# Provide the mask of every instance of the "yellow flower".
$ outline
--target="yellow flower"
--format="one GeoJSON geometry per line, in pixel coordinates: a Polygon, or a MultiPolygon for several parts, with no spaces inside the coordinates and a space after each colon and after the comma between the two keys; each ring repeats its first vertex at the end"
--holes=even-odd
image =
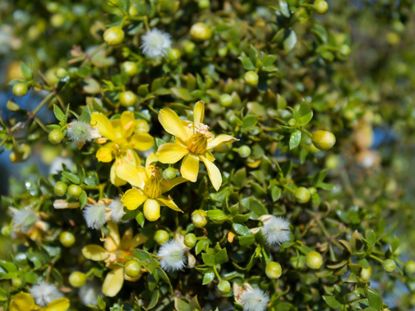
{"type": "Polygon", "coordinates": [[[209,130],[208,126],[202,123],[204,118],[204,104],[200,101],[195,104],[193,112],[193,122],[181,119],[174,111],[169,108],[164,108],[160,110],[158,118],[164,129],[170,134],[176,137],[175,142],[161,145],[157,152],[158,160],[163,163],[172,164],[177,162],[183,159],[180,170],[182,176],[186,179],[193,182],[197,180],[199,169],[199,162],[202,161],[206,167],[209,178],[216,191],[220,188],[222,181],[222,177],[220,171],[213,162],[215,159],[211,152],[215,148],[223,144],[237,140],[229,135],[222,134],[215,137],[209,130]]]}
{"type": "Polygon", "coordinates": [[[141,234],[137,234],[133,236],[133,232],[131,228],[127,230],[121,238],[117,224],[110,222],[108,225],[109,233],[103,239],[104,247],[94,244],[85,245],[82,250],[82,254],[88,259],[95,261],[104,261],[107,267],[112,270],[105,277],[102,287],[103,294],[109,297],[114,297],[121,289],[125,280],[130,281],[137,281],[141,276],[141,272],[137,277],[132,278],[125,273],[125,263],[129,261],[133,254],[133,250],[139,245],[144,243],[147,239],[141,234]]]}
{"type": "Polygon", "coordinates": [[[167,180],[162,177],[160,171],[153,163],[158,159],[153,153],[147,157],[146,168],[132,165],[126,165],[121,169],[119,171],[122,178],[130,183],[134,187],[130,189],[122,196],[121,201],[128,210],[135,210],[144,203],[144,215],[148,221],[156,221],[160,216],[160,206],[166,206],[176,211],[182,211],[169,196],[162,195],[177,185],[186,181],[186,179],[179,177],[167,180]]]}
{"type": "Polygon", "coordinates": [[[140,160],[135,150],[142,151],[150,149],[154,143],[153,137],[148,133],[149,127],[145,120],[136,120],[133,112],[125,111],[121,114],[120,119],[110,120],[103,114],[98,112],[92,112],[90,124],[95,127],[104,138],[97,140],[104,143],[98,150],[96,154],[98,161],[107,163],[115,161],[111,169],[110,178],[112,183],[118,186],[125,184],[125,181],[119,177],[117,169],[125,163],[133,163],[136,165],[140,165],[140,160]]]}
{"type": "Polygon", "coordinates": [[[59,298],[51,302],[47,306],[42,307],[36,304],[32,296],[29,293],[21,292],[16,294],[12,297],[10,302],[9,311],[64,311],[68,310],[70,306],[70,301],[66,298],[59,298]]]}

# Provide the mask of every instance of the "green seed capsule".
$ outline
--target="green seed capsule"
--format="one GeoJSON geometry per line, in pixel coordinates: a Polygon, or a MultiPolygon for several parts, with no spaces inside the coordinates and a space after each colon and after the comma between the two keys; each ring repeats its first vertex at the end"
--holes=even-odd
{"type": "Polygon", "coordinates": [[[323,130],[317,130],[313,132],[312,136],[312,140],[315,145],[320,149],[324,150],[328,150],[332,148],[336,142],[336,138],[334,134],[332,132],[323,130]]]}
{"type": "Polygon", "coordinates": [[[392,272],[396,269],[396,265],[395,261],[391,259],[388,259],[383,262],[383,267],[386,272],[392,272]]]}
{"type": "Polygon", "coordinates": [[[218,285],[218,289],[222,294],[226,294],[230,293],[231,289],[231,286],[229,281],[225,280],[221,280],[218,285]]]}
{"type": "Polygon", "coordinates": [[[64,231],[60,233],[59,238],[60,243],[65,247],[69,247],[73,246],[76,240],[74,235],[72,233],[67,231],[64,231]]]}
{"type": "Polygon", "coordinates": [[[137,103],[138,98],[136,94],[134,92],[130,91],[125,91],[120,93],[119,98],[121,105],[126,106],[126,107],[131,106],[137,103]]]}
{"type": "Polygon", "coordinates": [[[258,85],[259,77],[257,73],[253,71],[249,71],[244,74],[244,79],[247,84],[251,86],[256,87],[258,85]]]}
{"type": "Polygon", "coordinates": [[[274,261],[271,261],[266,264],[266,269],[265,271],[268,278],[273,279],[277,279],[281,276],[282,272],[282,268],[280,264],[279,263],[274,261]]]}
{"type": "Polygon", "coordinates": [[[54,185],[54,191],[55,195],[60,196],[64,196],[66,194],[67,188],[67,184],[63,182],[59,181],[54,185]]]}
{"type": "Polygon", "coordinates": [[[157,244],[161,245],[165,243],[169,240],[169,233],[165,230],[160,229],[155,232],[154,239],[155,240],[157,244]]]}
{"type": "Polygon", "coordinates": [[[109,45],[117,45],[123,42],[124,38],[124,32],[121,27],[115,26],[107,29],[104,33],[103,37],[105,42],[109,45]]]}
{"type": "Polygon", "coordinates": [[[319,14],[325,14],[328,10],[328,3],[324,0],[316,0],[313,6],[315,11],[319,14]]]}
{"type": "Polygon", "coordinates": [[[309,189],[308,189],[304,187],[298,187],[295,191],[295,193],[294,194],[297,201],[298,202],[303,204],[309,202],[311,197],[311,193],[310,193],[309,189]]]}
{"type": "Polygon", "coordinates": [[[197,239],[196,235],[192,233],[189,233],[185,235],[184,239],[184,243],[187,247],[192,248],[194,247],[197,241],[197,239]]]}
{"type": "Polygon", "coordinates": [[[79,271],[75,271],[71,273],[68,279],[69,283],[72,287],[78,288],[83,286],[84,285],[85,285],[87,278],[86,274],[79,271]]]}
{"type": "Polygon", "coordinates": [[[131,260],[126,263],[124,268],[125,270],[125,274],[130,277],[132,278],[136,278],[140,276],[141,274],[141,267],[139,263],[135,260],[131,260]]]}
{"type": "Polygon", "coordinates": [[[207,223],[206,212],[202,210],[195,210],[192,214],[192,223],[198,228],[203,228],[207,223]]]}
{"type": "Polygon", "coordinates": [[[222,94],[219,99],[220,104],[225,107],[230,107],[232,105],[233,101],[233,99],[231,95],[227,94],[222,94]]]}
{"type": "Polygon", "coordinates": [[[251,154],[251,148],[248,146],[246,145],[241,146],[238,150],[239,156],[242,158],[248,158],[251,154]]]}
{"type": "Polygon", "coordinates": [[[12,90],[13,94],[16,96],[22,96],[26,95],[28,91],[28,87],[26,83],[21,82],[17,82],[19,83],[14,84],[12,90]]]}
{"type": "Polygon", "coordinates": [[[323,259],[320,253],[319,253],[315,251],[310,251],[306,256],[306,264],[310,269],[319,270],[323,263],[323,259]]]}
{"type": "Polygon", "coordinates": [[[83,191],[81,187],[75,184],[72,184],[68,187],[67,192],[68,196],[72,198],[79,198],[79,197],[83,191]]]}
{"type": "Polygon", "coordinates": [[[210,39],[212,36],[212,30],[206,24],[199,22],[198,22],[191,27],[190,32],[191,37],[195,40],[201,41],[205,41],[210,39]]]}
{"type": "Polygon", "coordinates": [[[53,129],[53,130],[49,132],[48,137],[49,142],[52,144],[57,144],[61,143],[64,138],[64,133],[59,129],[53,129]]]}

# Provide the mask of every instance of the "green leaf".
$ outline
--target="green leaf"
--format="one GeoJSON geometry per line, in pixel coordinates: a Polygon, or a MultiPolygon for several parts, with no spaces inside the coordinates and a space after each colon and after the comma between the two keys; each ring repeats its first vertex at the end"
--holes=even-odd
{"type": "Polygon", "coordinates": [[[289,142],[289,146],[290,150],[292,150],[298,147],[301,141],[302,134],[300,130],[295,130],[295,131],[291,133],[289,142]]]}
{"type": "Polygon", "coordinates": [[[64,112],[56,105],[53,106],[53,111],[55,116],[57,120],[61,122],[66,121],[66,116],[64,112]]]}
{"type": "Polygon", "coordinates": [[[338,301],[336,299],[334,296],[323,296],[324,301],[328,304],[327,305],[331,307],[332,309],[339,310],[342,308],[342,304],[338,301]]]}
{"type": "Polygon", "coordinates": [[[189,303],[188,304],[185,300],[175,297],[174,300],[174,307],[176,311],[194,311],[189,303]]]}
{"type": "Polygon", "coordinates": [[[210,220],[215,223],[222,223],[229,219],[229,218],[222,210],[216,209],[214,210],[208,210],[207,212],[207,216],[209,219],[210,220]]]}
{"type": "Polygon", "coordinates": [[[243,236],[249,235],[252,234],[248,227],[244,225],[236,223],[235,222],[232,226],[234,230],[238,235],[243,236]]]}
{"type": "Polygon", "coordinates": [[[195,248],[196,255],[200,254],[202,251],[206,251],[209,246],[210,242],[210,240],[206,238],[203,238],[198,241],[195,248]]]}
{"type": "Polygon", "coordinates": [[[256,68],[252,61],[251,60],[246,54],[241,54],[243,55],[238,58],[240,59],[245,70],[255,70],[256,68]]]}
{"type": "Polygon", "coordinates": [[[174,96],[185,101],[190,101],[194,100],[194,99],[192,95],[187,89],[183,88],[180,88],[175,87],[171,88],[171,91],[174,96]]]}
{"type": "Polygon", "coordinates": [[[204,285],[206,285],[210,283],[214,280],[215,276],[214,272],[212,271],[204,273],[202,283],[204,285]]]}
{"type": "Polygon", "coordinates": [[[286,39],[285,39],[283,44],[284,46],[284,50],[287,52],[291,51],[295,46],[297,42],[297,38],[296,34],[292,29],[291,31],[290,29],[289,34],[286,39]]]}
{"type": "Polygon", "coordinates": [[[250,114],[250,115],[245,116],[242,121],[242,126],[241,126],[243,130],[247,130],[252,128],[257,124],[258,120],[256,115],[254,115],[250,114]]]}
{"type": "Polygon", "coordinates": [[[8,100],[6,106],[9,111],[13,111],[14,112],[20,110],[20,109],[19,105],[14,102],[10,100],[8,100]]]}
{"type": "Polygon", "coordinates": [[[268,212],[264,204],[257,199],[253,197],[246,197],[248,198],[243,198],[240,203],[241,203],[242,207],[251,212],[251,217],[255,219],[263,215],[268,214],[268,212]]]}
{"type": "Polygon", "coordinates": [[[23,63],[21,63],[20,67],[23,75],[26,80],[28,80],[32,79],[33,74],[32,70],[27,64],[23,63]]]}
{"type": "Polygon", "coordinates": [[[367,291],[367,295],[369,303],[369,306],[375,309],[376,310],[382,310],[383,306],[383,302],[381,297],[380,294],[373,289],[372,288],[368,288],[367,291]]]}
{"type": "Polygon", "coordinates": [[[139,211],[136,216],[135,218],[137,222],[140,226],[141,227],[143,227],[145,223],[145,219],[144,214],[140,211],[139,211]]]}
{"type": "Polygon", "coordinates": [[[160,296],[160,291],[158,290],[154,290],[152,294],[151,299],[147,307],[147,309],[151,309],[155,307],[156,306],[157,306],[160,296]]]}
{"type": "Polygon", "coordinates": [[[75,174],[71,172],[64,171],[63,173],[62,171],[62,177],[68,181],[74,184],[78,184],[79,185],[81,181],[79,177],[75,174]]]}

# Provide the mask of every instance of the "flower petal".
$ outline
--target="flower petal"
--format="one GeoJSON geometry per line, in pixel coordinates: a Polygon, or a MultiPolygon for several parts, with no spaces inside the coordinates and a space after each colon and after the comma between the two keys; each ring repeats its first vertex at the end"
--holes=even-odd
{"type": "Polygon", "coordinates": [[[94,112],[91,114],[91,118],[90,122],[91,126],[92,126],[98,129],[99,133],[103,136],[111,140],[114,140],[115,136],[114,135],[114,129],[111,122],[104,114],[98,112],[94,112]]]}
{"type": "Polygon", "coordinates": [[[68,310],[70,306],[70,302],[69,299],[63,297],[54,300],[47,305],[47,306],[40,309],[42,311],[64,311],[68,310]]]}
{"type": "Polygon", "coordinates": [[[95,261],[102,261],[106,259],[109,255],[106,249],[98,245],[93,244],[89,244],[82,248],[82,253],[85,258],[95,261]]]}
{"type": "Polygon", "coordinates": [[[141,190],[136,188],[131,188],[133,189],[130,189],[122,196],[121,201],[126,208],[130,210],[134,210],[138,208],[139,206],[143,204],[147,197],[141,190]]]}
{"type": "Polygon", "coordinates": [[[204,104],[202,101],[198,101],[195,105],[193,111],[193,119],[194,123],[196,126],[203,122],[204,118],[205,110],[204,104]]]}
{"type": "Polygon", "coordinates": [[[102,146],[97,150],[96,157],[99,162],[102,162],[107,163],[112,161],[113,159],[112,150],[113,152],[113,144],[110,143],[103,146],[102,146]]]}
{"type": "Polygon", "coordinates": [[[187,132],[184,123],[179,117],[172,109],[168,108],[164,108],[160,110],[158,117],[159,121],[165,130],[168,133],[177,137],[183,141],[185,142],[188,138],[187,132]]]}
{"type": "Polygon", "coordinates": [[[144,186],[145,181],[146,177],[145,169],[142,167],[128,163],[124,161],[121,161],[116,163],[116,175],[121,178],[121,179],[126,181],[133,186],[140,188],[143,188],[144,186]]]}
{"type": "Polygon", "coordinates": [[[167,143],[162,145],[158,148],[157,155],[158,160],[162,163],[169,164],[175,163],[179,161],[189,152],[188,149],[181,145],[176,143],[167,143]]]}
{"type": "Polygon", "coordinates": [[[222,144],[229,143],[237,140],[239,140],[233,137],[234,136],[223,134],[221,134],[208,141],[207,145],[207,149],[209,150],[213,149],[222,144]]]}
{"type": "Polygon", "coordinates": [[[216,165],[214,164],[205,157],[202,156],[201,158],[206,167],[208,174],[210,180],[215,190],[218,191],[222,183],[222,177],[220,172],[216,165]]]}
{"type": "Polygon", "coordinates": [[[124,268],[122,267],[118,267],[109,272],[106,276],[102,287],[102,291],[105,296],[112,297],[116,296],[121,289],[123,285],[124,279],[124,268]]]}
{"type": "Polygon", "coordinates": [[[183,159],[180,170],[182,177],[192,182],[196,182],[199,170],[199,157],[192,154],[189,154],[183,159]]]}
{"type": "Polygon", "coordinates": [[[29,294],[24,292],[18,292],[20,293],[14,295],[11,299],[9,307],[9,311],[20,311],[35,310],[36,305],[35,304],[33,297],[29,294]]]}
{"type": "Polygon", "coordinates": [[[169,207],[171,209],[178,212],[183,212],[175,203],[170,197],[166,198],[161,197],[157,198],[157,200],[160,204],[160,205],[169,207]]]}
{"type": "Polygon", "coordinates": [[[186,179],[181,177],[177,177],[169,180],[163,179],[161,182],[162,193],[164,193],[170,190],[176,186],[187,181],[186,179]]]}
{"type": "Polygon", "coordinates": [[[115,163],[111,166],[110,175],[110,179],[111,183],[118,187],[126,184],[127,182],[124,180],[118,177],[116,173],[117,169],[117,163],[115,163]]]}
{"type": "Polygon", "coordinates": [[[138,150],[143,151],[150,149],[154,144],[154,138],[149,134],[144,132],[140,132],[134,134],[131,139],[131,144],[133,148],[138,150]]]}
{"type": "Polygon", "coordinates": [[[133,112],[129,111],[125,111],[121,114],[120,119],[120,123],[123,133],[125,137],[130,137],[133,133],[135,130],[136,126],[136,122],[135,117],[133,112]]]}

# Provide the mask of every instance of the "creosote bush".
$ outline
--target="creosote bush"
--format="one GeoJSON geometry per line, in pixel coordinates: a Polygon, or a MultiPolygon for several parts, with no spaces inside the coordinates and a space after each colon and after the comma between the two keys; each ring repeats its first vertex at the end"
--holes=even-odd
{"type": "Polygon", "coordinates": [[[13,95],[7,103],[8,114],[0,119],[0,144],[10,151],[11,162],[25,161],[34,153],[51,166],[49,174],[32,171],[25,181],[11,187],[9,196],[2,197],[3,214],[8,216],[0,232],[11,239],[11,249],[0,262],[0,302],[5,310],[244,310],[387,310],[391,307],[409,310],[415,303],[413,292],[415,266],[405,245],[394,234],[392,219],[408,208],[395,176],[404,176],[400,148],[415,126],[413,99],[413,55],[413,3],[383,0],[376,3],[362,1],[286,0],[275,1],[157,0],[60,1],[16,1],[0,4],[0,16],[5,18],[0,34],[11,37],[0,52],[10,56],[7,77],[13,95]],[[18,104],[21,97],[36,94],[42,98],[33,110],[18,104]],[[47,106],[55,119],[47,123],[37,114],[47,106]],[[390,296],[396,286],[404,284],[407,289],[390,296]]]}

